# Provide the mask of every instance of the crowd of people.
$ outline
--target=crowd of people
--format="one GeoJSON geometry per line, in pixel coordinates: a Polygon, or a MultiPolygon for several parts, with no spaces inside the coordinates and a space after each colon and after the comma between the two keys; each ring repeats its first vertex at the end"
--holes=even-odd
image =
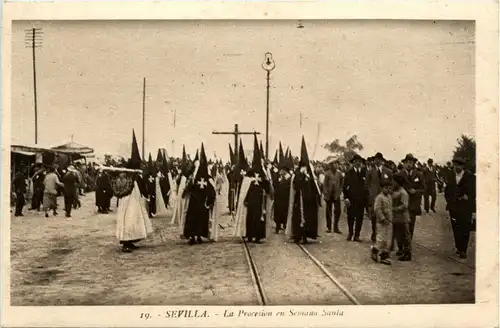
{"type": "MultiPolygon", "coordinates": [[[[390,253],[397,247],[396,254],[401,261],[412,261],[412,242],[416,219],[422,215],[422,200],[425,212],[436,211],[436,190],[444,193],[454,235],[457,255],[466,259],[469,237],[475,221],[475,175],[465,169],[466,161],[456,157],[444,167],[435,166],[431,158],[423,165],[410,153],[397,164],[378,153],[366,159],[356,154],[348,161],[310,162],[304,138],[302,142],[300,156],[293,157],[289,149],[284,152],[281,143],[272,161],[266,161],[262,147],[255,136],[252,161],[248,162],[241,142],[235,154],[230,147],[230,162],[224,163],[220,160],[207,160],[203,144],[193,160],[189,159],[184,150],[182,158],[176,159],[168,158],[160,149],[156,160],[143,161],[140,157],[134,134],[131,159],[121,167],[99,167],[94,175],[96,204],[98,213],[109,213],[113,196],[117,199],[117,236],[124,252],[131,252],[138,248],[135,244],[152,232],[151,218],[166,216],[167,208],[171,209],[171,221],[179,227],[182,236],[191,245],[203,243],[203,239],[217,240],[221,226],[217,221],[223,209],[218,208],[217,198],[223,196],[222,189],[227,192],[228,209],[234,220],[234,236],[246,238],[248,242],[261,243],[266,237],[266,223],[270,220],[274,221],[276,235],[283,231],[294,243],[306,243],[319,237],[319,210],[325,203],[326,233],[342,233],[339,224],[343,207],[347,215],[347,241],[361,242],[360,235],[365,217],[369,218],[371,225],[371,255],[374,261],[390,265],[390,253]]],[[[78,208],[85,185],[81,168],[70,165],[61,176],[55,167],[38,167],[32,176],[33,186],[32,209],[40,209],[41,204],[48,218],[50,210],[56,215],[58,191],[63,189],[66,216],[71,216],[71,208],[78,208]]],[[[26,192],[25,179],[21,172],[14,178],[14,191],[20,196],[26,192]]],[[[22,215],[22,201],[16,205],[16,216],[22,215]]]]}

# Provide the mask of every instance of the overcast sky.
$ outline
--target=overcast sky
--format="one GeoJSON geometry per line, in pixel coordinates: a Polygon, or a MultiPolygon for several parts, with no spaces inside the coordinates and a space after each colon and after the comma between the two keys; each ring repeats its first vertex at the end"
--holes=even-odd
{"type": "MultiPolygon", "coordinates": [[[[169,155],[179,156],[183,143],[192,155],[203,140],[208,154],[227,158],[231,136],[214,136],[211,131],[232,130],[236,122],[242,130],[265,132],[266,80],[262,64],[265,52],[271,51],[277,67],[271,74],[270,149],[272,155],[279,140],[290,146],[295,154],[299,154],[301,134],[305,134],[311,158],[324,159],[329,153],[320,146],[336,138],[344,141],[355,133],[366,148],[361,155],[370,156],[379,150],[388,158],[398,161],[409,151],[425,160],[429,157],[441,162],[449,159],[460,134],[475,135],[474,23],[470,22],[419,21],[303,21],[304,28],[297,28],[297,21],[124,21],[62,22],[15,22],[13,28],[12,143],[34,143],[34,124],[32,52],[24,46],[24,29],[34,26],[44,28],[43,47],[37,50],[38,107],[39,113],[39,144],[54,146],[68,142],[74,133],[74,141],[94,148],[97,154],[108,153],[129,156],[132,129],[135,129],[140,149],[142,138],[142,78],[147,77],[146,96],[146,152],[155,155],[159,147],[166,148],[169,155]],[[173,125],[174,109],[177,113],[175,130],[173,125]]],[[[253,140],[244,136],[244,144],[249,150],[253,140]]]]}

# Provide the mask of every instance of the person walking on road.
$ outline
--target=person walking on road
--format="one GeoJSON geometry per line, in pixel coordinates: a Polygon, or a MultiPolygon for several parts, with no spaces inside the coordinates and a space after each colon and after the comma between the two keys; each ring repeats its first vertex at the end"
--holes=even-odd
{"type": "Polygon", "coordinates": [[[324,183],[323,184],[323,193],[326,205],[326,213],[327,229],[327,233],[332,233],[332,209],[334,212],[334,232],[340,234],[339,223],[341,212],[341,203],[340,198],[343,186],[343,177],[338,168],[338,162],[336,161],[329,165],[328,169],[325,173],[324,183]]]}
{"type": "Polygon", "coordinates": [[[393,177],[394,181],[394,187],[392,196],[393,200],[393,238],[397,241],[398,249],[396,253],[400,261],[411,261],[411,244],[409,228],[410,219],[409,208],[409,195],[403,187],[404,182],[404,176],[397,174],[393,177]]]}
{"type": "Polygon", "coordinates": [[[424,193],[424,209],[428,214],[430,209],[434,213],[436,212],[435,208],[436,202],[436,184],[438,180],[436,170],[433,163],[433,159],[429,159],[426,166],[423,171],[425,182],[426,187],[424,193]],[[430,197],[430,203],[428,202],[430,197]]]}
{"type": "Polygon", "coordinates": [[[381,185],[381,192],[376,197],[374,201],[374,212],[375,214],[378,233],[374,243],[371,248],[372,259],[377,262],[380,255],[380,263],[387,265],[391,265],[390,259],[389,243],[390,243],[392,227],[393,215],[392,190],[392,183],[388,180],[382,180],[381,185]]]}
{"type": "Polygon", "coordinates": [[[473,215],[476,210],[476,195],[475,176],[471,173],[465,170],[466,160],[456,157],[453,160],[454,173],[450,175],[445,188],[445,196],[447,203],[447,207],[449,211],[457,253],[462,259],[467,258],[467,251],[470,234],[472,227],[472,223],[473,215]]]}
{"type": "Polygon", "coordinates": [[[354,236],[354,241],[360,242],[360,235],[362,227],[366,201],[366,175],[362,168],[363,158],[357,154],[352,158],[351,162],[354,166],[346,173],[343,189],[344,199],[347,210],[347,218],[349,230],[347,241],[352,241],[354,236]]]}
{"type": "Polygon", "coordinates": [[[67,168],[67,173],[63,176],[64,194],[64,198],[66,217],[71,217],[71,211],[75,203],[75,199],[77,199],[78,195],[78,187],[80,182],[76,173],[76,169],[71,165],[67,168]]]}
{"type": "Polygon", "coordinates": [[[48,211],[53,210],[53,215],[56,216],[57,214],[57,202],[58,188],[64,187],[64,184],[60,182],[59,178],[55,171],[55,167],[50,167],[46,176],[44,180],[44,194],[43,205],[45,213],[45,217],[49,217],[48,211]]]}
{"type": "Polygon", "coordinates": [[[403,187],[405,188],[409,195],[409,204],[410,222],[409,226],[410,230],[410,240],[412,240],[413,235],[416,221],[416,217],[422,215],[421,203],[422,195],[425,189],[425,183],[424,178],[422,174],[416,170],[415,165],[418,160],[411,154],[407,154],[405,158],[402,160],[404,167],[402,174],[405,180],[403,187]]]}
{"type": "Polygon", "coordinates": [[[25,204],[25,195],[27,188],[26,177],[24,172],[24,168],[20,168],[18,172],[17,172],[13,181],[14,193],[15,191],[16,196],[16,200],[15,215],[16,217],[23,216],[24,216],[22,212],[25,204]]]}

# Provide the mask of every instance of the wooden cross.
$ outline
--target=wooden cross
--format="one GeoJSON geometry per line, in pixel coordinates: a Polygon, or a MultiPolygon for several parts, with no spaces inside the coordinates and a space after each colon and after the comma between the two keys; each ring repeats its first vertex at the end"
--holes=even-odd
{"type": "Polygon", "coordinates": [[[234,155],[237,161],[239,158],[239,152],[238,154],[239,148],[239,136],[244,135],[258,135],[261,133],[256,131],[252,132],[243,132],[239,131],[238,124],[235,124],[234,129],[234,131],[228,132],[215,132],[217,131],[212,132],[212,134],[217,135],[233,135],[234,137],[234,155]]]}

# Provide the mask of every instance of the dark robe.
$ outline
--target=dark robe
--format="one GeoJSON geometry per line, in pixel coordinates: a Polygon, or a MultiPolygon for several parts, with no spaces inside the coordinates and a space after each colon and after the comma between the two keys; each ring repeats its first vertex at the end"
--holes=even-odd
{"type": "Polygon", "coordinates": [[[263,210],[265,203],[266,192],[269,192],[269,182],[265,180],[256,184],[256,182],[251,182],[251,183],[244,201],[246,208],[247,206],[246,229],[246,236],[249,240],[254,238],[258,240],[266,238],[266,221],[263,215],[263,210]]]}
{"type": "Polygon", "coordinates": [[[278,229],[281,225],[286,226],[288,212],[290,193],[291,176],[288,176],[288,180],[284,177],[280,177],[276,179],[275,185],[274,208],[274,220],[278,229]]]}
{"type": "Polygon", "coordinates": [[[194,182],[189,182],[184,191],[183,197],[189,197],[189,201],[184,228],[183,234],[186,239],[197,237],[203,237],[208,238],[209,234],[209,227],[210,209],[215,204],[216,194],[214,187],[212,186],[210,182],[206,181],[207,185],[201,190],[194,182]]]}
{"type": "Polygon", "coordinates": [[[148,210],[149,215],[150,217],[154,214],[156,213],[156,189],[155,178],[153,175],[149,174],[145,176],[145,182],[147,190],[147,194],[149,195],[148,210]]]}
{"type": "Polygon", "coordinates": [[[320,202],[321,201],[316,188],[312,175],[308,177],[302,173],[296,173],[293,183],[295,192],[295,195],[293,203],[292,224],[292,235],[298,238],[306,238],[317,239],[318,235],[318,210],[320,202]],[[305,221],[303,227],[301,227],[302,215],[305,221]]]}
{"type": "Polygon", "coordinates": [[[168,207],[169,202],[169,198],[170,184],[169,179],[167,175],[163,175],[160,179],[159,182],[161,191],[164,201],[166,207],[168,207]]]}
{"type": "Polygon", "coordinates": [[[230,212],[234,212],[236,208],[235,209],[236,203],[237,183],[237,182],[234,170],[228,169],[227,177],[229,182],[228,203],[228,207],[230,212]]]}
{"type": "Polygon", "coordinates": [[[33,194],[32,198],[31,209],[38,210],[39,210],[41,205],[42,205],[43,200],[44,186],[45,171],[40,171],[34,175],[32,179],[33,185],[33,194]]]}
{"type": "Polygon", "coordinates": [[[113,197],[113,192],[110,180],[108,174],[102,173],[97,177],[96,184],[96,205],[99,209],[104,211],[109,210],[111,198],[113,197]]]}

